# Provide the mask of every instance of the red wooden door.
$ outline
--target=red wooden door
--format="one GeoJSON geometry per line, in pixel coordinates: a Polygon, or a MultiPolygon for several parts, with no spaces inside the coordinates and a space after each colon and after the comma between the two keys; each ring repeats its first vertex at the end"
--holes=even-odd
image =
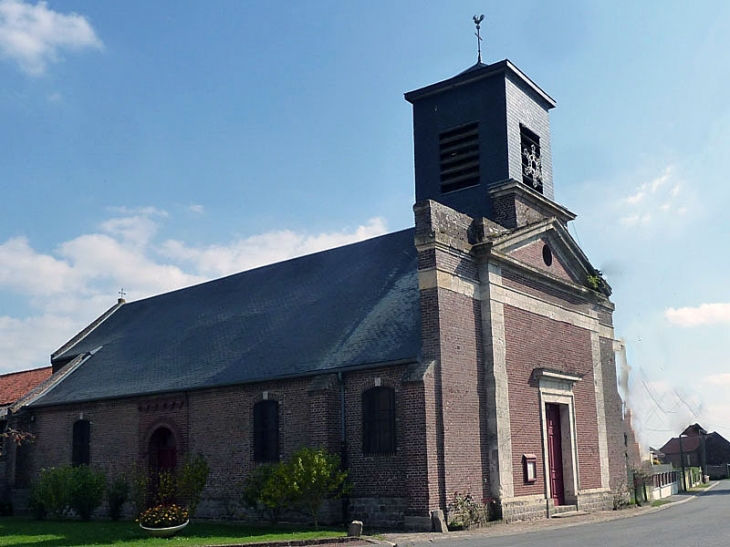
{"type": "Polygon", "coordinates": [[[169,429],[163,427],[156,430],[152,436],[149,450],[150,460],[149,465],[151,474],[157,476],[161,471],[174,472],[176,467],[176,456],[177,450],[174,436],[169,429]]]}
{"type": "Polygon", "coordinates": [[[562,440],[560,416],[560,407],[555,404],[546,404],[546,414],[549,475],[551,495],[555,505],[561,505],[565,504],[564,493],[563,470],[562,445],[562,440]]]}

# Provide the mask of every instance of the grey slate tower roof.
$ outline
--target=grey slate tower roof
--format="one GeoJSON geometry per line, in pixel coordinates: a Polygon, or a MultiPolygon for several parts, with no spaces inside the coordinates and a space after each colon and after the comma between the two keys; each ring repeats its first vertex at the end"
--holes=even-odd
{"type": "Polygon", "coordinates": [[[496,218],[491,190],[511,181],[523,182],[523,159],[521,133],[523,129],[532,133],[539,143],[541,166],[542,193],[547,200],[554,200],[550,138],[549,111],[557,105],[552,98],[510,61],[505,59],[491,64],[477,63],[453,77],[406,93],[404,98],[413,105],[414,159],[416,190],[416,202],[431,199],[474,217],[496,218]]]}
{"type": "Polygon", "coordinates": [[[53,357],[55,361],[65,361],[85,354],[87,360],[32,405],[41,406],[239,384],[373,366],[418,361],[421,344],[417,262],[413,228],[323,252],[248,271],[192,287],[122,305],[85,337],[53,357]]]}

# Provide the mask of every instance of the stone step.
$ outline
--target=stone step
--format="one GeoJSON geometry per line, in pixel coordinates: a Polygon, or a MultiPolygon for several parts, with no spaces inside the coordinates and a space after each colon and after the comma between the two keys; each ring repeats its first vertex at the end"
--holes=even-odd
{"type": "Polygon", "coordinates": [[[579,511],[576,505],[563,505],[561,506],[554,506],[552,511],[551,518],[568,518],[588,514],[584,511],[579,511]]]}

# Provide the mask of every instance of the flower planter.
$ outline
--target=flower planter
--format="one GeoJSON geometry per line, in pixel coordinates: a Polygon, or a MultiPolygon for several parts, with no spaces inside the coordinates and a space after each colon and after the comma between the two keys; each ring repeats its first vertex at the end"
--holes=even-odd
{"type": "Polygon", "coordinates": [[[146,527],[141,524],[140,523],[140,527],[153,537],[170,537],[174,535],[183,529],[189,524],[189,519],[183,523],[179,525],[170,527],[162,528],[154,528],[146,527]]]}

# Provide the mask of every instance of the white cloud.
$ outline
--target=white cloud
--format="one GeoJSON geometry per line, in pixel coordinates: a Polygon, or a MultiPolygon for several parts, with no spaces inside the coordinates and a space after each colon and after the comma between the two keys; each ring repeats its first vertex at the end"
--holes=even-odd
{"type": "Polygon", "coordinates": [[[683,327],[694,327],[694,326],[730,323],[730,303],[711,303],[707,304],[702,304],[697,307],[669,308],[665,311],[665,317],[671,323],[683,327]]]}
{"type": "Polygon", "coordinates": [[[338,232],[318,234],[302,234],[287,230],[265,233],[238,240],[226,245],[215,245],[203,248],[192,248],[179,241],[169,240],[163,246],[163,254],[169,258],[192,264],[196,271],[206,276],[219,276],[256,267],[370,238],[387,232],[383,218],[373,218],[365,225],[360,226],[353,230],[345,230],[338,232]]]}
{"type": "Polygon", "coordinates": [[[115,209],[115,217],[105,220],[95,233],[84,234],[60,244],[52,255],[36,251],[25,238],[15,237],[0,244],[0,298],[20,299],[30,311],[14,316],[0,316],[0,373],[48,365],[50,354],[116,302],[119,289],[124,286],[128,300],[136,300],[202,282],[220,276],[384,234],[387,228],[383,219],[375,218],[358,227],[316,234],[299,233],[289,230],[264,233],[222,244],[197,248],[180,241],[167,241],[160,247],[155,242],[161,222],[168,216],[166,212],[155,208],[115,209]]]}
{"type": "Polygon", "coordinates": [[[706,376],[701,380],[702,383],[711,385],[717,387],[723,387],[725,386],[730,387],[730,373],[720,373],[706,376]]]}
{"type": "Polygon", "coordinates": [[[648,225],[651,221],[652,217],[648,214],[638,215],[640,214],[632,214],[634,215],[627,216],[620,218],[620,223],[627,226],[644,226],[648,225]]]}
{"type": "Polygon", "coordinates": [[[46,2],[39,2],[35,5],[17,0],[0,0],[0,55],[17,63],[25,73],[36,76],[44,73],[48,63],[59,61],[61,50],[76,51],[88,48],[101,49],[103,45],[86,17],[75,13],[66,15],[49,9],[46,2]]]}
{"type": "Polygon", "coordinates": [[[622,210],[622,215],[619,219],[620,223],[628,227],[647,226],[660,218],[668,218],[675,214],[682,214],[686,212],[686,208],[678,204],[682,185],[674,179],[677,177],[675,168],[669,164],[659,176],[636,187],[629,196],[620,200],[620,206],[622,210]]]}
{"type": "Polygon", "coordinates": [[[109,219],[102,224],[102,229],[112,236],[116,236],[133,245],[140,246],[147,244],[157,231],[157,225],[152,219],[147,216],[135,216],[109,219]]]}
{"type": "Polygon", "coordinates": [[[73,271],[69,264],[52,256],[36,253],[30,246],[27,240],[21,236],[11,239],[0,245],[0,290],[7,289],[23,295],[38,296],[46,296],[71,289],[71,283],[73,276],[73,271]]]}

